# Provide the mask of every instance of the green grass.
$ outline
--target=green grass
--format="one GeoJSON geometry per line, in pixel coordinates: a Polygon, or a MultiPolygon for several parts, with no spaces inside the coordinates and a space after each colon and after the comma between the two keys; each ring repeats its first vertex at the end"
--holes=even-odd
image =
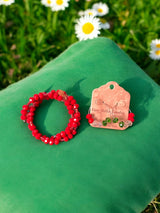
{"type": "MultiPolygon", "coordinates": [[[[94,2],[100,2],[93,0],[87,2],[84,0],[80,0],[77,2],[73,0],[70,1],[70,6],[64,11],[54,12],[42,5],[41,6],[40,0],[17,0],[16,3],[7,7],[3,6],[0,6],[0,90],[15,82],[37,71],[49,61],[55,58],[69,46],[77,41],[74,29],[75,21],[78,17],[78,11],[90,8],[94,2]]],[[[153,39],[160,38],[160,0],[120,0],[116,1],[110,0],[101,0],[109,5],[110,11],[104,18],[111,24],[111,30],[101,30],[101,35],[109,38],[116,42],[139,66],[159,84],[160,84],[160,61],[154,61],[149,58],[150,43],[153,39]]],[[[144,213],[156,212],[155,206],[160,213],[160,204],[157,202],[160,201],[160,194],[147,208],[144,213]]]]}
{"type": "MultiPolygon", "coordinates": [[[[75,21],[78,17],[78,11],[90,8],[95,1],[86,2],[81,0],[78,2],[71,0],[70,5],[65,11],[54,12],[42,5],[41,6],[40,0],[23,0],[17,0],[16,3],[6,7],[1,5],[0,8],[0,89],[4,88],[10,84],[19,80],[38,70],[49,61],[54,58],[66,49],[68,46],[77,41],[74,30],[75,21]]],[[[145,0],[145,2],[141,0],[120,0],[113,2],[112,0],[105,1],[109,6],[110,10],[109,14],[104,17],[111,25],[111,30],[101,30],[101,35],[110,38],[118,44],[124,51],[128,53],[133,60],[153,78],[156,82],[160,84],[160,62],[151,60],[148,55],[150,47],[151,40],[159,37],[160,33],[160,8],[160,0],[145,0]]]]}
{"type": "Polygon", "coordinates": [[[142,213],[160,213],[160,194],[152,201],[151,202],[142,213]]]}

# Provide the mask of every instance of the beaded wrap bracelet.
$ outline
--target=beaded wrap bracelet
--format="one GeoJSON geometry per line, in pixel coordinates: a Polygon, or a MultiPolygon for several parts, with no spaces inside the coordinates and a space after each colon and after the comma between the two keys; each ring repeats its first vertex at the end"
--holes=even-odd
{"type": "Polygon", "coordinates": [[[48,93],[44,92],[37,94],[36,94],[32,97],[29,98],[29,102],[25,105],[22,106],[21,114],[21,118],[24,122],[28,123],[28,127],[30,131],[31,129],[32,134],[36,139],[40,140],[46,144],[53,145],[53,144],[57,145],[61,142],[63,141],[67,142],[68,140],[73,138],[73,136],[77,134],[76,130],[80,124],[81,116],[79,111],[78,110],[79,106],[73,96],[68,96],[65,91],[60,90],[54,91],[56,90],[53,90],[48,93]],[[54,99],[59,101],[64,102],[64,104],[67,108],[68,112],[71,116],[71,117],[67,126],[65,130],[50,137],[50,138],[45,135],[42,135],[38,130],[33,122],[36,108],[41,104],[43,100],[48,100],[50,99],[54,99]]]}

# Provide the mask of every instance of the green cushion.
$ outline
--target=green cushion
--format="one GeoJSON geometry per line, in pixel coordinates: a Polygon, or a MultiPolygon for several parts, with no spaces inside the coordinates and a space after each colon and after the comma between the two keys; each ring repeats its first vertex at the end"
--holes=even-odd
{"type": "MultiPolygon", "coordinates": [[[[10,86],[6,89],[0,92],[0,134],[1,138],[0,155],[0,208],[1,213],[73,213],[130,213],[135,212],[140,213],[160,190],[160,184],[159,180],[160,172],[160,136],[159,125],[160,103],[160,87],[144,73],[115,43],[108,39],[104,38],[98,38],[96,39],[79,42],[69,48],[57,58],[49,63],[38,72],[10,86]],[[48,91],[52,89],[61,89],[74,96],[77,101],[80,105],[80,111],[82,115],[82,122],[77,134],[73,139],[68,142],[64,142],[56,146],[52,146],[46,145],[32,136],[26,124],[20,120],[20,112],[21,108],[28,100],[28,98],[39,92],[48,91]],[[112,80],[118,83],[131,94],[131,110],[136,114],[134,126],[122,131],[93,128],[89,126],[85,117],[88,111],[90,104],[92,90],[112,80]]],[[[44,134],[51,135],[65,129],[69,118],[66,108],[61,102],[49,100],[45,102],[37,109],[35,118],[36,124],[40,131],[44,134]]]]}

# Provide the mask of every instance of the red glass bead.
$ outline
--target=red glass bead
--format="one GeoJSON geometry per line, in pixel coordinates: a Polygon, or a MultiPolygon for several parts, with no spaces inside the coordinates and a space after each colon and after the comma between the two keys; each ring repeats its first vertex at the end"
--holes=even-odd
{"type": "Polygon", "coordinates": [[[74,99],[74,97],[72,96],[68,96],[68,100],[70,101],[74,99]]]}
{"type": "Polygon", "coordinates": [[[33,112],[29,112],[27,115],[27,117],[33,117],[34,115],[34,113],[33,112]]]}
{"type": "Polygon", "coordinates": [[[80,113],[78,112],[74,114],[74,118],[75,116],[76,118],[80,117],[80,113]]]}
{"type": "Polygon", "coordinates": [[[56,133],[56,138],[59,140],[61,140],[61,134],[59,132],[57,135],[56,133]]]}
{"type": "Polygon", "coordinates": [[[58,101],[62,101],[63,97],[62,99],[62,96],[59,95],[57,99],[58,101]]]}
{"type": "Polygon", "coordinates": [[[50,139],[51,138],[47,137],[44,139],[44,143],[47,144],[49,143],[50,139]]]}
{"type": "Polygon", "coordinates": [[[67,137],[68,136],[64,137],[64,141],[66,142],[70,139],[67,137]]]}
{"type": "Polygon", "coordinates": [[[74,109],[78,109],[79,107],[79,105],[78,104],[74,104],[73,107],[74,109]]]}
{"type": "Polygon", "coordinates": [[[55,92],[55,90],[51,90],[52,94],[56,93],[55,92]]]}
{"type": "Polygon", "coordinates": [[[32,106],[29,108],[30,112],[34,112],[36,109],[36,108],[32,106]]]}
{"type": "Polygon", "coordinates": [[[77,131],[76,133],[76,130],[73,129],[72,131],[72,135],[76,135],[77,131]]]}
{"type": "Polygon", "coordinates": [[[70,128],[68,127],[66,127],[65,131],[70,131],[70,128]]]}
{"type": "Polygon", "coordinates": [[[94,119],[92,118],[91,117],[88,121],[89,123],[93,123],[94,119]]]}
{"type": "Polygon", "coordinates": [[[32,132],[32,136],[34,136],[34,138],[37,133],[33,133],[33,130],[32,132]]]}
{"type": "Polygon", "coordinates": [[[60,142],[56,137],[54,143],[56,145],[58,145],[60,142]]]}
{"type": "Polygon", "coordinates": [[[73,106],[72,105],[68,105],[67,108],[68,110],[72,110],[73,108],[73,106]]]}
{"type": "Polygon", "coordinates": [[[70,122],[72,123],[73,122],[73,118],[70,118],[69,121],[70,122]]]}
{"type": "Polygon", "coordinates": [[[48,96],[50,99],[53,99],[53,94],[54,93],[50,92],[49,91],[48,96]]]}
{"type": "Polygon", "coordinates": [[[24,105],[22,106],[23,110],[28,110],[29,108],[29,106],[28,105],[24,105]]]}
{"type": "Polygon", "coordinates": [[[47,100],[51,99],[50,98],[46,92],[44,95],[44,99],[47,100]]]}
{"type": "Polygon", "coordinates": [[[28,124],[33,121],[33,117],[27,117],[27,120],[26,121],[28,124]]]}
{"type": "Polygon", "coordinates": [[[73,135],[72,134],[68,134],[68,138],[71,139],[73,138],[73,135]]]}
{"type": "Polygon", "coordinates": [[[128,120],[131,120],[129,121],[134,122],[135,121],[134,116],[135,116],[134,113],[129,113],[128,116],[128,120]]]}
{"type": "Polygon", "coordinates": [[[74,98],[71,102],[72,105],[76,104],[76,100],[74,98]]]}
{"type": "Polygon", "coordinates": [[[72,127],[77,128],[75,127],[79,127],[78,126],[76,122],[73,122],[72,125],[72,127]]]}
{"type": "Polygon", "coordinates": [[[21,117],[21,120],[26,120],[28,118],[24,115],[21,115],[20,119],[21,117]]]}
{"type": "Polygon", "coordinates": [[[54,143],[54,139],[52,137],[49,142],[49,145],[53,145],[54,143]]]}
{"type": "Polygon", "coordinates": [[[60,135],[62,135],[60,136],[64,138],[66,135],[65,131],[61,131],[60,135]]]}
{"type": "Polygon", "coordinates": [[[42,93],[40,93],[38,94],[40,99],[43,100],[44,98],[44,94],[42,93]]]}
{"type": "Polygon", "coordinates": [[[69,110],[68,113],[70,114],[74,114],[74,110],[69,110]]]}
{"type": "Polygon", "coordinates": [[[49,93],[51,93],[49,97],[52,99],[54,99],[54,96],[55,90],[53,90],[49,93]]]}
{"type": "Polygon", "coordinates": [[[58,93],[56,91],[53,95],[53,98],[56,99],[57,99],[58,95],[58,93]]]}
{"type": "Polygon", "coordinates": [[[35,128],[32,132],[32,134],[37,134],[38,132],[37,128],[36,130],[35,128]]]}
{"type": "Polygon", "coordinates": [[[34,102],[33,105],[34,107],[38,107],[40,105],[36,102],[34,102]]]}
{"type": "Polygon", "coordinates": [[[47,136],[45,135],[41,136],[42,143],[43,141],[44,143],[44,139],[45,140],[47,136]]]}
{"type": "Polygon", "coordinates": [[[50,139],[55,139],[55,136],[51,136],[50,139]]]}
{"type": "Polygon", "coordinates": [[[21,110],[21,114],[24,115],[28,114],[27,113],[27,110],[21,110]]]}
{"type": "Polygon", "coordinates": [[[92,118],[92,115],[91,114],[87,114],[86,117],[88,119],[92,118]]]}
{"type": "Polygon", "coordinates": [[[67,99],[64,103],[65,106],[69,106],[70,105],[70,101],[68,100],[67,99]]]}
{"type": "Polygon", "coordinates": [[[28,127],[31,131],[37,128],[36,127],[33,123],[32,124],[31,122],[28,126],[28,127]]]}
{"type": "Polygon", "coordinates": [[[36,94],[33,96],[34,100],[39,101],[39,99],[40,99],[38,94],[36,94]]]}
{"type": "Polygon", "coordinates": [[[40,140],[40,139],[42,135],[41,133],[37,133],[35,136],[36,139],[39,140],[40,140]]]}
{"type": "Polygon", "coordinates": [[[33,103],[35,101],[33,97],[30,97],[29,100],[30,103],[33,103]]]}
{"type": "Polygon", "coordinates": [[[69,129],[66,129],[65,132],[68,136],[71,132],[69,129]]]}
{"type": "Polygon", "coordinates": [[[131,112],[132,113],[129,113],[130,118],[131,117],[135,117],[135,114],[131,112]]]}
{"type": "Polygon", "coordinates": [[[133,117],[129,117],[128,120],[130,120],[132,122],[136,121],[135,120],[133,117]]]}
{"type": "Polygon", "coordinates": [[[73,118],[73,121],[77,123],[78,121],[79,123],[79,118],[73,118]]]}
{"type": "Polygon", "coordinates": [[[70,129],[72,127],[72,123],[68,123],[67,127],[68,126],[70,129]]]}

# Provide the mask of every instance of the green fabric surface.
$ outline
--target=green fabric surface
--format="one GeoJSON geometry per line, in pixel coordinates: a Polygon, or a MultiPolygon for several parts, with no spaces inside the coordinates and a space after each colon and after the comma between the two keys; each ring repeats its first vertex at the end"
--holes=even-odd
{"type": "MultiPolygon", "coordinates": [[[[0,213],[6,213],[89,213],[140,213],[146,206],[160,191],[160,136],[159,125],[160,103],[160,87],[142,71],[115,43],[108,39],[104,38],[98,38],[96,39],[79,42],[71,46],[57,58],[49,63],[38,72],[10,86],[6,89],[0,92],[0,140],[1,144],[0,149],[0,213]],[[82,117],[81,125],[78,130],[78,134],[70,141],[61,143],[57,146],[52,146],[46,145],[32,136],[26,124],[20,120],[20,110],[30,97],[37,93],[45,91],[47,92],[53,89],[61,89],[67,92],[68,95],[73,95],[79,104],[82,117]],[[93,128],[89,126],[85,116],[90,105],[92,90],[108,82],[109,81],[115,81],[118,83],[131,94],[131,101],[130,108],[135,114],[135,122],[133,126],[123,131],[93,128]]],[[[54,100],[46,101],[37,109],[35,117],[36,125],[43,134],[51,135],[65,129],[69,118],[66,108],[63,103],[54,100]]]]}

